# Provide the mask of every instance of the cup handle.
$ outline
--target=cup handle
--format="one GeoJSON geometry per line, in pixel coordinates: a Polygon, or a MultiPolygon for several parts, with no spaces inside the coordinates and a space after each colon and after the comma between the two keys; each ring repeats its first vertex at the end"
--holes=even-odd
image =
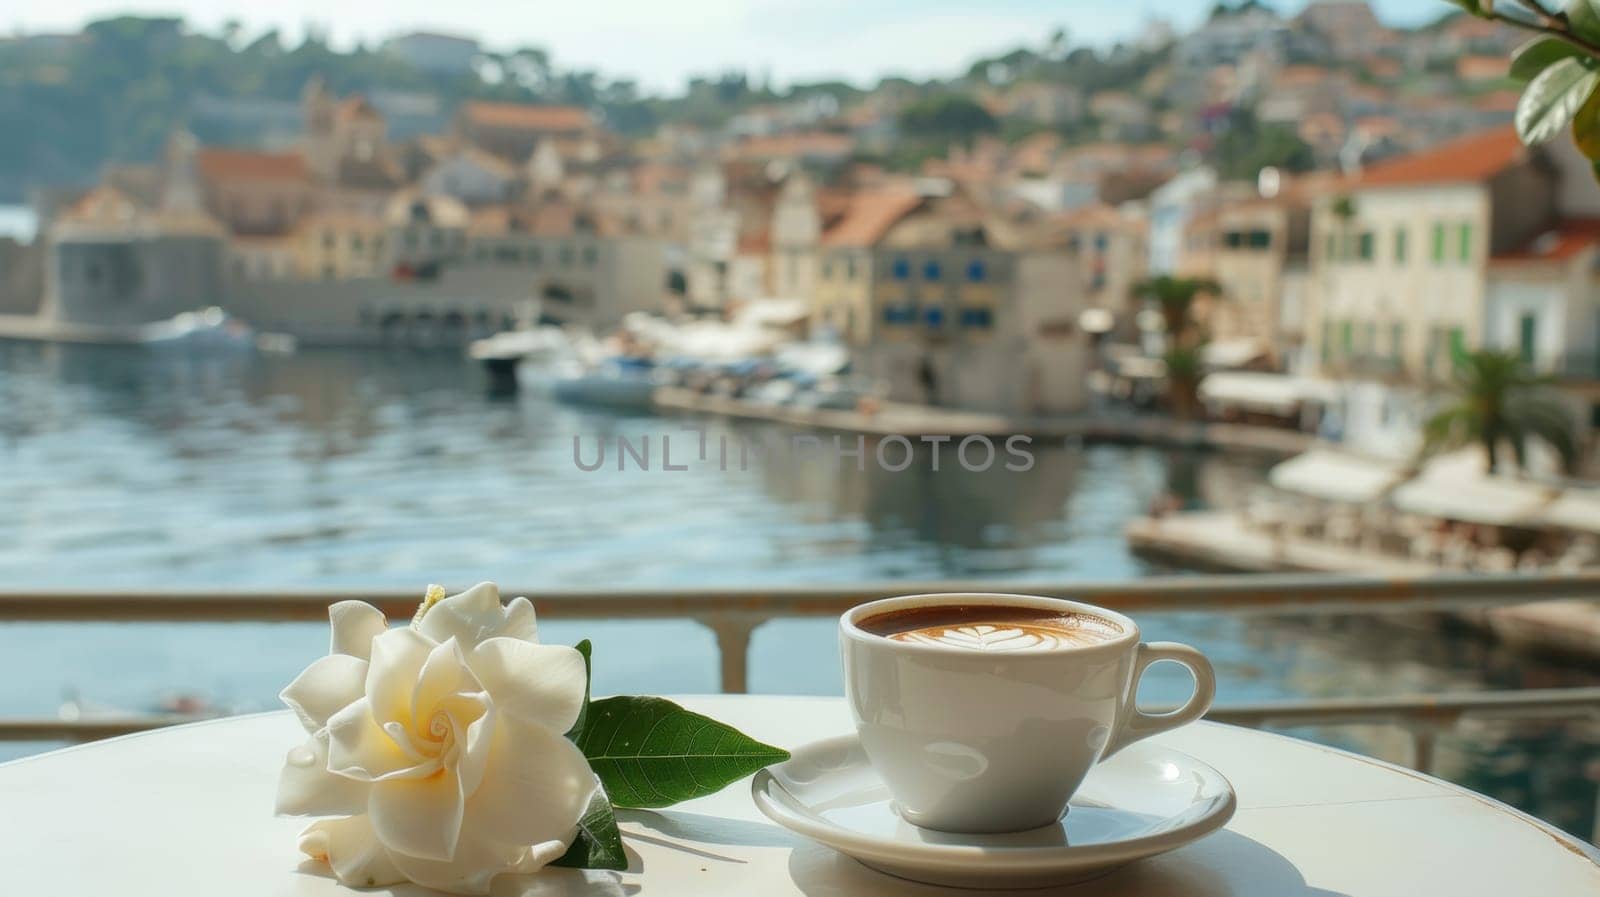
{"type": "Polygon", "coordinates": [[[1154,642],[1139,644],[1126,700],[1115,731],[1102,754],[1102,760],[1138,740],[1197,720],[1209,710],[1215,693],[1215,677],[1213,668],[1205,656],[1194,648],[1177,642],[1154,642]],[[1176,661],[1188,669],[1195,681],[1194,692],[1183,706],[1165,713],[1153,714],[1141,712],[1137,706],[1138,687],[1145,670],[1152,664],[1164,660],[1176,661]]]}

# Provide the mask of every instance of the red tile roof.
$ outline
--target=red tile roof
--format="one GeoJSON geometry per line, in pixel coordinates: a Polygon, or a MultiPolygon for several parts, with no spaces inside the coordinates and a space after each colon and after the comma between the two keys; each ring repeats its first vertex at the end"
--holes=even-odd
{"type": "Polygon", "coordinates": [[[304,158],[298,153],[278,153],[218,148],[203,148],[197,152],[197,163],[200,174],[205,180],[304,181],[308,179],[308,171],[304,158]]]}
{"type": "Polygon", "coordinates": [[[1355,185],[1359,189],[1379,187],[1397,187],[1454,183],[1476,183],[1488,180],[1526,157],[1526,151],[1512,126],[1504,126],[1446,142],[1424,151],[1379,162],[1363,171],[1355,185]]]}
{"type": "Polygon", "coordinates": [[[911,191],[862,191],[853,197],[848,211],[839,223],[822,236],[823,245],[862,248],[873,246],[897,223],[921,204],[922,198],[911,191]]]}
{"type": "Polygon", "coordinates": [[[566,106],[546,106],[499,102],[471,101],[462,104],[461,115],[474,126],[510,130],[561,132],[583,131],[593,126],[593,122],[588,112],[580,107],[566,106]]]}
{"type": "Polygon", "coordinates": [[[1527,244],[1512,252],[1496,254],[1491,261],[1498,263],[1558,262],[1569,260],[1582,251],[1600,242],[1600,219],[1569,219],[1558,223],[1554,228],[1538,236],[1527,244]]]}

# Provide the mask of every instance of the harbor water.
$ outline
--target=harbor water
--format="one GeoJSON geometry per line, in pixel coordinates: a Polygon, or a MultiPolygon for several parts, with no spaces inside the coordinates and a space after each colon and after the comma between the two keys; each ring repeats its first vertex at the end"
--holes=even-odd
{"type": "MultiPolygon", "coordinates": [[[[146,350],[0,343],[0,585],[7,589],[340,587],[459,588],[487,578],[522,587],[821,585],[900,580],[1107,581],[1185,574],[1130,554],[1122,536],[1123,524],[1169,493],[1198,508],[1241,500],[1262,482],[1272,459],[1141,447],[1035,443],[1029,470],[969,469],[946,454],[936,471],[926,446],[903,471],[818,453],[756,453],[744,464],[701,460],[690,424],[704,424],[710,445],[791,442],[793,433],[771,425],[589,411],[529,395],[489,396],[481,372],[452,353],[408,354],[324,350],[285,356],[200,356],[146,350]],[[615,466],[619,440],[638,447],[648,438],[657,448],[650,469],[615,466]],[[584,470],[602,443],[613,450],[599,470],[584,470]],[[661,439],[670,437],[676,470],[663,467],[661,439]]],[[[326,627],[298,624],[13,624],[0,624],[0,715],[51,716],[65,703],[88,710],[149,711],[178,696],[225,711],[272,709],[278,689],[325,647],[326,627]]],[[[1600,672],[1554,659],[1527,657],[1430,620],[1186,613],[1142,618],[1148,637],[1189,641],[1215,659],[1220,703],[1306,696],[1366,695],[1600,683],[1600,672]]],[[[1588,837],[1592,831],[1600,740],[1596,723],[1476,723],[1439,743],[1438,771],[1588,837]]],[[[694,622],[636,623],[549,622],[545,640],[594,639],[597,692],[695,693],[716,690],[717,663],[711,635],[694,622]]],[[[780,619],[758,628],[751,647],[750,688],[769,693],[839,694],[833,622],[780,619]]],[[[1377,727],[1294,732],[1396,759],[1405,757],[1397,734],[1377,727]]],[[[1151,681],[1142,696],[1154,704],[1181,700],[1187,682],[1177,673],[1151,681]]],[[[44,747],[0,744],[0,758],[44,747]]]]}

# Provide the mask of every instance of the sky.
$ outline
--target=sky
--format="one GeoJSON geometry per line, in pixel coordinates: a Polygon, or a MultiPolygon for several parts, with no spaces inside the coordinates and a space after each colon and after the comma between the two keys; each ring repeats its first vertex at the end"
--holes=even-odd
{"type": "MultiPolygon", "coordinates": [[[[744,0],[622,0],[490,2],[483,0],[274,0],[168,0],[164,2],[81,0],[52,0],[48,3],[20,3],[0,12],[0,31],[73,31],[89,20],[123,13],[181,15],[197,30],[214,32],[229,19],[240,21],[250,35],[275,26],[293,42],[308,23],[325,32],[336,46],[347,47],[415,29],[475,36],[496,50],[531,44],[549,50],[558,66],[596,69],[611,77],[630,77],[652,91],[679,91],[689,76],[735,70],[773,77],[776,84],[837,78],[867,84],[888,73],[918,78],[962,72],[973,59],[1025,45],[1040,47],[1055,28],[1064,28],[1079,42],[1102,44],[1136,36],[1158,14],[1182,28],[1200,20],[1215,0],[744,0]]],[[[1395,25],[1428,21],[1452,9],[1444,0],[1372,0],[1381,17],[1395,25]]],[[[1305,0],[1277,0],[1278,9],[1297,12],[1305,0]]]]}

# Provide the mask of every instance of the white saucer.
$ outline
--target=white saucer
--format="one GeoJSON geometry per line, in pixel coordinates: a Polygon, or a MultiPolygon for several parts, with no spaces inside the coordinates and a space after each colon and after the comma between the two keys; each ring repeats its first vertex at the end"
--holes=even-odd
{"type": "Polygon", "coordinates": [[[1188,755],[1150,743],[1136,743],[1095,767],[1072,800],[1069,811],[1058,825],[1003,835],[958,835],[919,828],[898,817],[885,786],[869,764],[856,736],[850,735],[804,745],[787,761],[757,773],[751,786],[757,808],[778,824],[833,848],[879,871],[921,882],[967,888],[1025,888],[1074,883],[1097,877],[1128,863],[1183,846],[1223,826],[1235,811],[1235,793],[1218,770],[1188,755]]]}

